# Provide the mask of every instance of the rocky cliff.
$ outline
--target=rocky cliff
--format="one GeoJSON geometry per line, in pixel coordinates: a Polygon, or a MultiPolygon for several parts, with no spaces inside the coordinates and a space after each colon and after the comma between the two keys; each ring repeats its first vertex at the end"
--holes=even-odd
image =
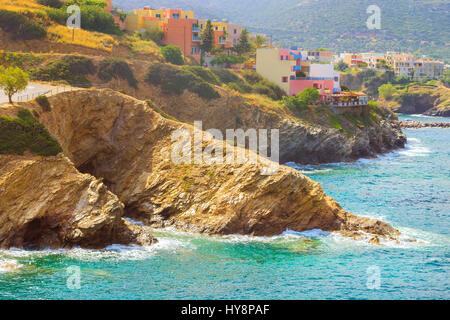
{"type": "Polygon", "coordinates": [[[55,248],[70,248],[76,246],[88,248],[101,248],[111,244],[128,244],[149,245],[155,241],[143,228],[132,225],[122,218],[124,206],[115,195],[110,192],[102,181],[88,174],[81,174],[63,154],[56,157],[20,156],[4,155],[0,156],[0,248],[7,248],[11,247],[32,249],[55,248]]]}
{"type": "Polygon", "coordinates": [[[395,112],[407,114],[421,114],[446,117],[450,116],[450,89],[441,84],[435,85],[426,85],[416,84],[408,87],[407,90],[398,92],[388,101],[380,99],[379,104],[384,105],[388,107],[395,112]]]}
{"type": "Polygon", "coordinates": [[[200,98],[196,95],[186,91],[181,96],[173,95],[166,95],[158,88],[152,87],[137,94],[141,99],[150,98],[165,113],[183,122],[191,123],[197,120],[203,121],[203,129],[220,129],[224,134],[226,129],[248,128],[263,129],[280,129],[280,161],[284,163],[293,161],[302,164],[313,164],[351,161],[363,157],[372,157],[402,147],[406,144],[406,138],[397,122],[389,117],[389,113],[380,110],[367,116],[358,118],[334,115],[328,108],[312,108],[299,114],[282,107],[277,102],[266,100],[260,100],[235,94],[221,88],[217,88],[220,92],[221,98],[209,101],[200,98]]]}
{"type": "MultiPolygon", "coordinates": [[[[171,159],[173,131],[183,129],[192,134],[193,126],[166,119],[151,109],[146,103],[110,90],[81,90],[56,95],[50,98],[51,111],[45,112],[35,103],[25,103],[20,106],[39,111],[39,119],[59,141],[65,153],[80,171],[91,174],[99,179],[124,203],[126,215],[156,227],[173,226],[181,230],[217,234],[276,235],[288,229],[300,231],[316,228],[353,234],[361,231],[394,238],[399,232],[383,222],[372,219],[358,217],[345,211],[331,198],[326,196],[320,185],[293,169],[283,166],[273,175],[262,175],[260,167],[274,164],[263,158],[259,165],[249,164],[175,164],[171,159]]],[[[234,154],[242,149],[233,146],[229,152],[234,154]]],[[[224,146],[223,142],[211,140],[211,144],[224,146]]]]}

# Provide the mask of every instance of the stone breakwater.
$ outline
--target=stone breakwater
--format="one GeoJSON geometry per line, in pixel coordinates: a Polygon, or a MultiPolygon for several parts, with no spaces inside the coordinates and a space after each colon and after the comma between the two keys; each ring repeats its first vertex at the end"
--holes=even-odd
{"type": "Polygon", "coordinates": [[[400,124],[401,128],[406,129],[411,129],[430,128],[450,128],[450,122],[431,122],[411,121],[401,121],[400,124]]]}

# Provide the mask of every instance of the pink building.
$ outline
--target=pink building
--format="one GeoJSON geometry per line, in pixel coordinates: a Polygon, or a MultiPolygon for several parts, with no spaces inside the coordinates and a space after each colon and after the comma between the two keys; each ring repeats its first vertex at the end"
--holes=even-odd
{"type": "Polygon", "coordinates": [[[341,91],[339,83],[339,73],[334,71],[334,67],[331,63],[326,65],[311,62],[308,58],[303,56],[301,52],[295,48],[289,49],[267,48],[262,48],[257,50],[256,67],[256,71],[264,77],[277,84],[284,89],[286,93],[292,96],[297,94],[307,88],[317,88],[321,95],[326,95],[341,91]]]}
{"type": "Polygon", "coordinates": [[[309,80],[299,78],[297,79],[291,79],[290,83],[289,94],[292,96],[297,94],[307,88],[314,88],[318,89],[321,95],[325,95],[333,93],[334,83],[334,79],[322,80],[309,80]]]}

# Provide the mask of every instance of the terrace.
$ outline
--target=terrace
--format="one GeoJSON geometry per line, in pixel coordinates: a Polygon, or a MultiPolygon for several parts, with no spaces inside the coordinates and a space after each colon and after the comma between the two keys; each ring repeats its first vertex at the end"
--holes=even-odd
{"type": "Polygon", "coordinates": [[[336,107],[342,107],[363,106],[368,105],[368,101],[367,97],[364,93],[358,92],[340,92],[322,96],[322,100],[327,106],[336,107]]]}

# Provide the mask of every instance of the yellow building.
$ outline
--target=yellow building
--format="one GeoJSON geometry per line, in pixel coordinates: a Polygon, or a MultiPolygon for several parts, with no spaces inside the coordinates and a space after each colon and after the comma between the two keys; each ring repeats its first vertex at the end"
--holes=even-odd
{"type": "MultiPolygon", "coordinates": [[[[216,22],[212,21],[213,30],[216,31],[222,31],[226,33],[228,33],[228,22],[216,22]]],[[[205,30],[207,24],[207,20],[199,20],[199,26],[201,31],[205,30]]]]}
{"type": "Polygon", "coordinates": [[[160,22],[159,20],[153,17],[149,16],[140,15],[134,14],[129,14],[126,18],[126,30],[128,31],[135,32],[139,32],[143,30],[148,31],[155,28],[159,28],[160,22]]]}

